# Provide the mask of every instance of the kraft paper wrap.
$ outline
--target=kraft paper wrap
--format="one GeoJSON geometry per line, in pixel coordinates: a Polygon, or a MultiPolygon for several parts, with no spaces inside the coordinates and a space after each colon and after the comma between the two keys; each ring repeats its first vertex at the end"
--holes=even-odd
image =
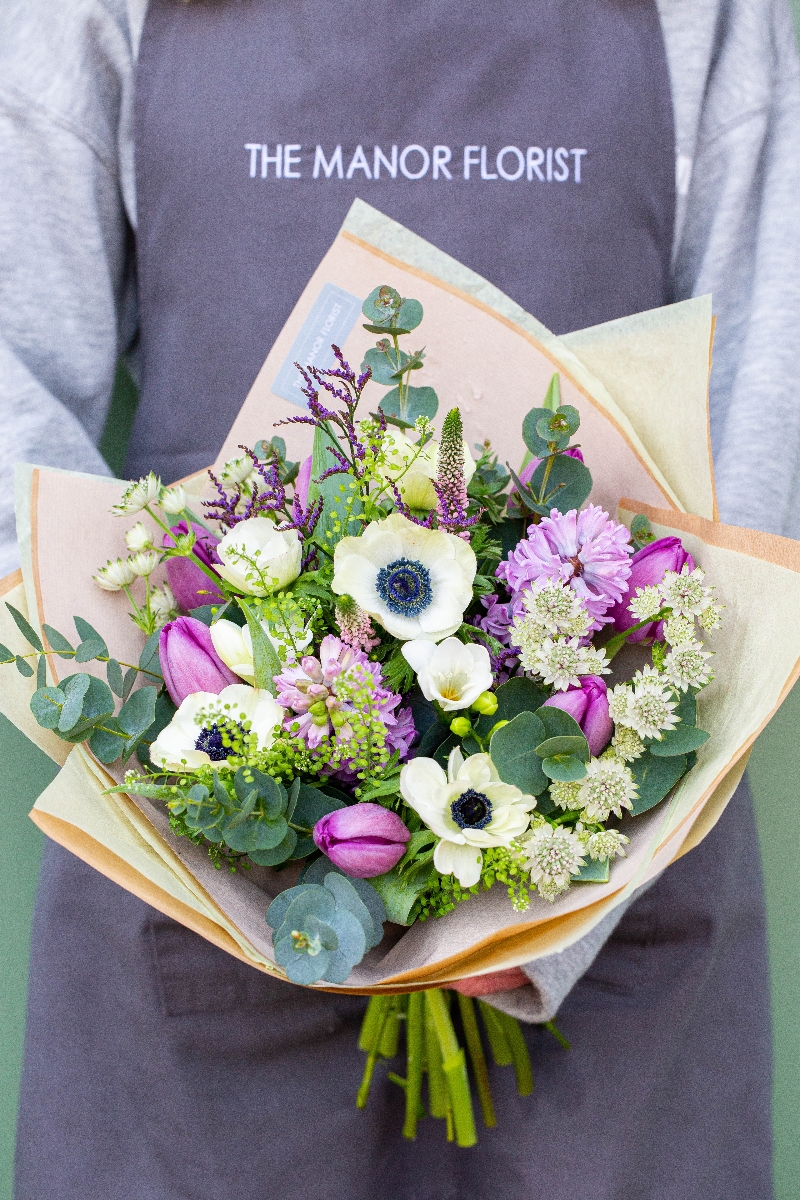
{"type": "MultiPolygon", "coordinates": [[[[558,338],[487,282],[365,204],[356,201],[340,234],[307,287],[252,387],[216,465],[235,453],[236,447],[272,435],[272,422],[298,414],[299,409],[270,390],[323,284],[333,283],[362,298],[383,282],[421,300],[426,311],[419,341],[430,348],[421,382],[438,388],[441,416],[453,403],[461,406],[470,443],[489,437],[501,461],[520,464],[522,416],[542,398],[554,369],[561,375],[562,399],[581,411],[580,442],[596,483],[591,498],[628,523],[637,511],[648,515],[658,536],[677,534],[706,571],[725,607],[723,628],[707,639],[717,678],[698,698],[699,723],[712,734],[693,770],[658,808],[624,825],[631,841],[626,858],[615,861],[608,884],[578,884],[553,904],[534,897],[526,913],[514,913],[502,887],[472,898],[446,917],[404,929],[389,927],[383,942],[364,959],[341,990],[364,992],[410,990],[531,960],[567,947],[646,881],[701,841],[718,819],[741,778],[750,748],[800,673],[800,543],[718,523],[708,436],[707,396],[713,323],[709,298],[701,298],[558,338]]],[[[214,870],[204,850],[172,835],[162,806],[141,798],[102,794],[116,779],[81,746],[71,748],[36,725],[27,707],[34,684],[6,668],[0,710],[64,767],[36,804],[31,817],[44,832],[142,899],[258,969],[278,974],[264,917],[269,899],[295,879],[258,867],[247,875],[214,870]]],[[[101,592],[89,582],[97,566],[123,552],[126,523],[108,514],[121,489],[113,480],[24,466],[17,477],[22,570],[0,586],[37,629],[44,621],[70,636],[75,612],[96,625],[121,660],[136,661],[143,639],[127,617],[125,595],[101,592]]],[[[302,425],[281,428],[292,458],[309,452],[312,432],[302,425]]],[[[342,347],[356,365],[374,339],[357,325],[342,347]]],[[[0,606],[0,641],[22,652],[23,643],[4,606],[0,606]]],[[[198,503],[207,483],[200,474],[187,482],[198,503]]],[[[367,385],[367,408],[375,407],[384,389],[367,385]]],[[[72,673],[71,663],[53,658],[56,678],[72,673]]]]}

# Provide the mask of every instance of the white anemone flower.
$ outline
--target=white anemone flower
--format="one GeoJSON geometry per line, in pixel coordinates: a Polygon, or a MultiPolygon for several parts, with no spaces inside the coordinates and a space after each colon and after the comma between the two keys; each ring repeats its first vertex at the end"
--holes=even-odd
{"type": "Polygon", "coordinates": [[[148,475],[135,482],[131,482],[125,489],[119,503],[111,508],[112,514],[118,516],[131,515],[141,511],[148,505],[157,500],[161,491],[161,479],[151,471],[148,475]]]}
{"type": "Polygon", "coordinates": [[[268,750],[285,715],[283,709],[269,692],[249,687],[244,684],[231,684],[217,695],[210,692],[193,693],[184,699],[173,718],[151,745],[150,756],[154,765],[170,772],[192,771],[206,764],[225,761],[229,751],[223,744],[222,730],[238,725],[242,731],[256,734],[258,750],[268,750]]]}
{"type": "MultiPolygon", "coordinates": [[[[251,631],[247,626],[240,626],[233,622],[223,618],[211,625],[210,632],[215,651],[225,665],[250,684],[254,683],[254,661],[251,631]]],[[[293,646],[274,636],[266,622],[262,621],[262,628],[272,644],[282,663],[292,663],[310,644],[313,639],[313,630],[306,628],[292,628],[293,646]]]]}
{"type": "Polygon", "coordinates": [[[515,786],[502,782],[489,754],[477,754],[465,759],[457,747],[450,752],[447,774],[434,759],[417,757],[403,767],[400,778],[400,790],[405,801],[440,839],[434,851],[434,866],[441,874],[453,874],[462,887],[471,887],[480,879],[483,857],[481,847],[507,846],[527,829],[536,801],[533,796],[524,794],[515,786]]]}
{"type": "Polygon", "coordinates": [[[271,518],[255,517],[240,522],[227,532],[216,548],[221,564],[215,564],[215,570],[236,590],[245,594],[263,596],[287,586],[300,574],[302,553],[298,530],[278,530],[271,518]]]}
{"type": "Polygon", "coordinates": [[[379,622],[389,633],[403,641],[420,639],[438,642],[454,633],[462,623],[463,613],[472,599],[472,585],[477,569],[475,553],[463,539],[440,530],[429,530],[416,525],[401,514],[393,513],[387,519],[370,523],[359,537],[345,537],[336,546],[334,557],[334,574],[331,586],[335,594],[349,594],[368,615],[379,622]]]}
{"type": "MultiPolygon", "coordinates": [[[[432,483],[438,476],[439,456],[439,443],[435,440],[429,440],[421,450],[400,430],[387,430],[384,434],[381,446],[387,461],[379,469],[381,475],[388,480],[397,481],[403,499],[410,508],[429,511],[437,507],[438,498],[432,483]]],[[[464,439],[464,481],[468,484],[475,472],[476,465],[471,455],[468,443],[464,439]]]]}
{"type": "Polygon", "coordinates": [[[489,653],[484,646],[463,643],[455,637],[449,637],[438,644],[425,640],[414,640],[405,643],[402,648],[403,655],[416,673],[419,685],[426,699],[430,701],[438,701],[445,711],[452,711],[469,707],[481,693],[489,689],[493,681],[489,653]]]}

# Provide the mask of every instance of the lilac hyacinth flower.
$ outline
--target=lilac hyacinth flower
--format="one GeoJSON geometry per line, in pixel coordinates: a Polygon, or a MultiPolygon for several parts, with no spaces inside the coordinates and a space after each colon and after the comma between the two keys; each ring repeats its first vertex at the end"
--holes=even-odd
{"type": "Polygon", "coordinates": [[[218,695],[223,689],[231,684],[241,684],[241,679],[223,663],[215,651],[208,627],[195,618],[182,616],[164,625],[159,637],[159,656],[167,690],[174,703],[179,706],[186,697],[198,692],[210,692],[218,695]]]}
{"type": "MultiPolygon", "coordinates": [[[[667,571],[679,573],[685,564],[691,572],[695,569],[695,562],[691,554],[685,550],[679,538],[671,536],[655,540],[635,553],[631,561],[631,572],[625,596],[608,611],[617,632],[623,632],[638,623],[636,617],[628,610],[628,605],[635,596],[637,589],[659,585],[667,571]]],[[[663,621],[649,623],[629,636],[628,641],[634,643],[653,637],[660,639],[662,635],[663,621]]]]}
{"type": "MultiPolygon", "coordinates": [[[[224,594],[216,588],[210,578],[189,558],[176,557],[166,560],[166,572],[169,583],[179,607],[187,611],[206,605],[224,602],[224,594]]],[[[193,523],[192,528],[197,538],[193,550],[198,559],[213,570],[219,561],[216,550],[219,540],[202,526],[193,523]]],[[[173,527],[173,533],[187,534],[189,527],[184,521],[173,527]]],[[[164,547],[172,547],[175,543],[173,538],[165,534],[163,540],[164,547]]]]}
{"type": "Polygon", "coordinates": [[[630,573],[630,533],[624,526],[610,519],[600,506],[591,504],[579,512],[574,509],[562,515],[555,509],[537,525],[531,525],[528,534],[496,569],[495,576],[504,580],[512,593],[511,610],[515,616],[524,611],[523,594],[535,580],[551,578],[566,582],[586,604],[592,623],[591,630],[597,630],[610,621],[607,611],[625,594],[630,573]]]}
{"type": "Polygon", "coordinates": [[[314,827],[313,838],[316,845],[334,864],[353,877],[372,878],[390,871],[404,855],[411,833],[397,814],[377,804],[366,802],[337,810],[321,818],[314,827]]]}
{"type": "Polygon", "coordinates": [[[560,692],[544,702],[544,706],[550,706],[560,708],[574,718],[581,728],[587,740],[591,754],[596,757],[609,742],[613,732],[613,723],[609,714],[606,683],[599,677],[587,676],[582,678],[580,687],[571,688],[564,692],[560,692]]]}

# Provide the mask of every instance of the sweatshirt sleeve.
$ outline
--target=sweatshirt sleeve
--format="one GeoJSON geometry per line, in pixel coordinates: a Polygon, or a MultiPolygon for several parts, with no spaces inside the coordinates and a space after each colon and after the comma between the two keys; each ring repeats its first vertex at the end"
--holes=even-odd
{"type": "Polygon", "coordinates": [[[662,8],[679,25],[682,9],[692,8],[699,21],[703,10],[714,10],[710,54],[704,36],[673,42],[673,90],[681,96],[703,87],[695,125],[675,106],[683,168],[678,173],[680,223],[674,265],[675,299],[711,292],[717,321],[710,397],[712,436],[720,517],[727,522],[800,538],[800,512],[797,489],[800,484],[800,103],[800,72],[793,26],[787,0],[730,0],[709,5],[706,0],[662,0],[662,8]]]}
{"type": "Polygon", "coordinates": [[[0,441],[0,577],[17,564],[13,503],[13,462],[29,461],[100,473],[109,471],[97,448],[106,418],[118,355],[130,346],[136,327],[131,222],[132,163],[125,160],[129,139],[132,51],[127,8],[124,3],[54,5],[43,0],[7,0],[0,13],[0,257],[0,413],[4,437],[0,441]]]}

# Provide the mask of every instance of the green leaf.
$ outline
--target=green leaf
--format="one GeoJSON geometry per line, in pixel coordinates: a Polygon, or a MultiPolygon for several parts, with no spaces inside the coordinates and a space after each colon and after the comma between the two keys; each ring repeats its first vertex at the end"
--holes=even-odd
{"type": "Polygon", "coordinates": [[[518,787],[525,794],[540,795],[549,784],[542,768],[542,763],[534,748],[544,740],[545,728],[535,713],[524,711],[492,735],[490,746],[491,758],[502,780],[518,787]]]}
{"type": "Polygon", "coordinates": [[[131,667],[125,673],[123,681],[123,686],[121,698],[124,702],[128,697],[138,676],[138,672],[137,668],[131,667]]]}
{"type": "Polygon", "coordinates": [[[155,714],[153,722],[138,741],[135,746],[137,757],[142,765],[147,765],[150,761],[149,748],[161,732],[169,723],[177,710],[168,693],[164,689],[158,696],[156,701],[155,714]]]}
{"type": "Polygon", "coordinates": [[[479,735],[484,738],[500,720],[510,721],[521,712],[536,712],[547,698],[547,691],[525,677],[514,677],[499,687],[495,693],[498,704],[496,712],[490,716],[483,716],[478,719],[476,726],[479,735]]]}
{"type": "Polygon", "coordinates": [[[292,824],[311,831],[316,823],[323,817],[334,811],[347,807],[342,801],[324,793],[319,789],[305,785],[301,785],[299,791],[297,802],[291,818],[292,824]]]}
{"type": "Polygon", "coordinates": [[[558,373],[554,373],[550,381],[543,403],[543,407],[548,410],[554,412],[560,405],[560,378],[558,373]]]}
{"type": "Polygon", "coordinates": [[[696,695],[690,688],[685,692],[680,693],[679,703],[676,711],[681,723],[685,726],[696,726],[696,695]]]}
{"type": "Polygon", "coordinates": [[[122,670],[119,663],[116,659],[109,658],[107,665],[107,680],[114,694],[121,698],[123,697],[124,689],[124,680],[122,670]]]}
{"type": "Polygon", "coordinates": [[[567,736],[551,736],[535,748],[536,752],[542,759],[568,755],[573,755],[584,762],[588,762],[590,758],[588,744],[584,736],[567,736]]]}
{"type": "Polygon", "coordinates": [[[122,755],[126,742],[125,736],[119,731],[119,737],[115,731],[119,730],[116,720],[112,717],[105,720],[103,729],[95,729],[89,739],[89,747],[93,754],[102,762],[106,764],[114,762],[122,755]]]}
{"type": "Polygon", "coordinates": [[[396,383],[397,373],[402,370],[409,361],[409,355],[401,351],[399,363],[395,359],[394,350],[387,353],[376,348],[372,348],[366,352],[361,368],[362,372],[370,368],[372,381],[384,386],[390,386],[396,383]]]}
{"type": "Polygon", "coordinates": [[[100,639],[88,639],[80,643],[75,653],[75,663],[82,663],[90,661],[107,654],[107,648],[104,642],[100,639]]]}
{"type": "Polygon", "coordinates": [[[537,435],[547,443],[549,452],[567,450],[572,435],[567,428],[561,429],[556,414],[552,414],[547,418],[543,418],[538,421],[536,427],[537,435]]]}
{"type": "Polygon", "coordinates": [[[397,314],[396,320],[398,325],[408,332],[419,326],[423,319],[424,313],[423,307],[420,302],[414,299],[404,299],[397,314]]]}
{"type": "Polygon", "coordinates": [[[549,454],[547,442],[540,437],[536,428],[539,421],[543,419],[549,420],[552,415],[551,409],[541,407],[531,408],[523,420],[522,429],[523,441],[533,457],[544,458],[549,454]]]}
{"type": "Polygon", "coordinates": [[[396,290],[386,285],[382,285],[373,289],[362,305],[362,312],[369,322],[379,325],[382,332],[386,330],[392,320],[398,313],[402,304],[402,299],[396,290]]]}
{"type": "Polygon", "coordinates": [[[642,514],[637,514],[632,520],[630,528],[634,547],[637,551],[655,540],[655,536],[652,532],[648,518],[642,514]]]}
{"type": "Polygon", "coordinates": [[[60,657],[65,658],[73,657],[75,652],[73,647],[67,639],[50,625],[45,623],[41,626],[52,650],[60,657]]]}
{"type": "Polygon", "coordinates": [[[0,663],[8,663],[15,662],[17,656],[10,650],[7,647],[0,643],[0,663]]]}
{"type": "Polygon", "coordinates": [[[155,632],[147,639],[140,655],[138,666],[141,671],[146,671],[153,675],[163,678],[159,655],[160,630],[155,632]]]}
{"type": "Polygon", "coordinates": [[[43,653],[38,659],[36,672],[37,676],[37,688],[43,688],[47,686],[47,661],[45,656],[43,653]]]}
{"type": "Polygon", "coordinates": [[[24,616],[13,606],[6,601],[6,606],[19,630],[33,648],[39,652],[43,651],[43,646],[41,640],[38,635],[24,616]]]}
{"type": "Polygon", "coordinates": [[[572,881],[581,882],[604,883],[608,882],[610,877],[610,860],[593,860],[587,858],[582,868],[576,873],[571,876],[572,881]]]}
{"type": "Polygon", "coordinates": [[[400,874],[397,866],[390,872],[372,879],[370,882],[382,900],[386,910],[387,918],[390,922],[402,925],[414,924],[410,915],[417,898],[427,885],[426,880],[413,884],[400,874]]]}
{"type": "MultiPolygon", "coordinates": [[[[548,509],[555,508],[561,513],[580,508],[590,494],[592,486],[592,477],[587,467],[577,459],[564,454],[559,454],[554,459],[547,481],[545,498],[543,502],[548,509]]],[[[530,491],[539,497],[547,465],[547,458],[538,466],[530,482],[530,491]]]]}
{"type": "Polygon", "coordinates": [[[632,815],[638,816],[660,803],[686,771],[686,756],[680,756],[665,758],[653,757],[649,752],[648,751],[630,765],[639,790],[637,797],[633,799],[632,815]]]}
{"type": "Polygon", "coordinates": [[[536,710],[536,714],[544,726],[548,738],[557,738],[566,737],[580,739],[585,744],[586,740],[579,725],[571,715],[562,709],[552,705],[544,705],[536,710]]]}
{"type": "Polygon", "coordinates": [[[252,639],[254,666],[254,687],[269,691],[274,696],[278,690],[273,677],[281,673],[281,664],[278,655],[259,621],[246,601],[239,597],[239,604],[245,615],[252,639]]]}
{"type": "Polygon", "coordinates": [[[59,736],[71,742],[84,741],[93,726],[113,714],[115,704],[113,695],[105,682],[85,673],[77,673],[70,676],[61,682],[60,687],[66,697],[58,726],[59,736]]]}
{"type": "Polygon", "coordinates": [[[134,691],[128,700],[122,707],[117,717],[118,725],[128,738],[135,741],[147,731],[155,719],[158,690],[153,686],[147,686],[134,691]]]}
{"type": "MultiPolygon", "coordinates": [[[[68,677],[62,684],[62,689],[65,695],[65,699],[58,724],[58,729],[65,734],[77,726],[82,717],[83,702],[90,687],[92,677],[87,674],[79,674],[68,677]]],[[[110,707],[109,712],[113,712],[113,698],[110,707]]]]}
{"type": "Polygon", "coordinates": [[[223,835],[227,845],[239,852],[245,852],[274,849],[285,839],[289,827],[283,816],[270,821],[251,816],[242,824],[234,827],[231,820],[226,821],[222,828],[223,835]]]}
{"type": "Polygon", "coordinates": [[[660,741],[654,741],[649,744],[650,753],[656,757],[663,758],[686,754],[697,749],[709,740],[710,734],[694,726],[678,725],[675,729],[664,733],[660,741]]]}
{"type": "Polygon", "coordinates": [[[432,420],[438,411],[438,397],[434,389],[430,387],[422,387],[408,387],[407,392],[407,401],[406,405],[401,405],[399,388],[395,387],[384,395],[380,402],[379,407],[387,416],[391,416],[401,419],[412,426],[420,415],[432,420]]]}
{"type": "Polygon", "coordinates": [[[18,671],[23,677],[28,678],[34,674],[34,670],[26,660],[21,656],[17,655],[14,661],[18,671]]]}
{"type": "Polygon", "coordinates": [[[35,691],[30,701],[30,708],[37,722],[41,727],[52,730],[57,728],[61,714],[61,710],[66,698],[64,692],[58,687],[42,687],[35,691]]]}
{"type": "MultiPolygon", "coordinates": [[[[100,634],[87,622],[83,618],[73,615],[73,619],[77,632],[83,643],[87,643],[101,647],[92,654],[91,657],[105,656],[108,655],[108,650],[104,641],[100,634]]],[[[78,658],[81,648],[80,646],[76,654],[76,661],[89,661],[88,658],[78,658]]]]}
{"type": "Polygon", "coordinates": [[[566,754],[542,759],[542,770],[550,779],[560,782],[576,782],[585,778],[587,773],[585,763],[575,755],[566,754]]]}
{"type": "Polygon", "coordinates": [[[326,471],[336,465],[337,460],[328,447],[340,449],[338,441],[323,429],[317,428],[314,434],[311,477],[309,488],[309,502],[315,502],[320,496],[323,500],[323,511],[317,526],[315,538],[330,550],[343,536],[356,535],[360,532],[360,525],[357,519],[364,507],[357,495],[357,482],[347,473],[336,473],[318,482],[326,471]]]}
{"type": "Polygon", "coordinates": [[[292,858],[297,857],[298,834],[292,829],[287,827],[286,835],[278,845],[269,849],[253,850],[248,851],[248,855],[252,861],[258,865],[267,866],[277,866],[292,858]]]}

